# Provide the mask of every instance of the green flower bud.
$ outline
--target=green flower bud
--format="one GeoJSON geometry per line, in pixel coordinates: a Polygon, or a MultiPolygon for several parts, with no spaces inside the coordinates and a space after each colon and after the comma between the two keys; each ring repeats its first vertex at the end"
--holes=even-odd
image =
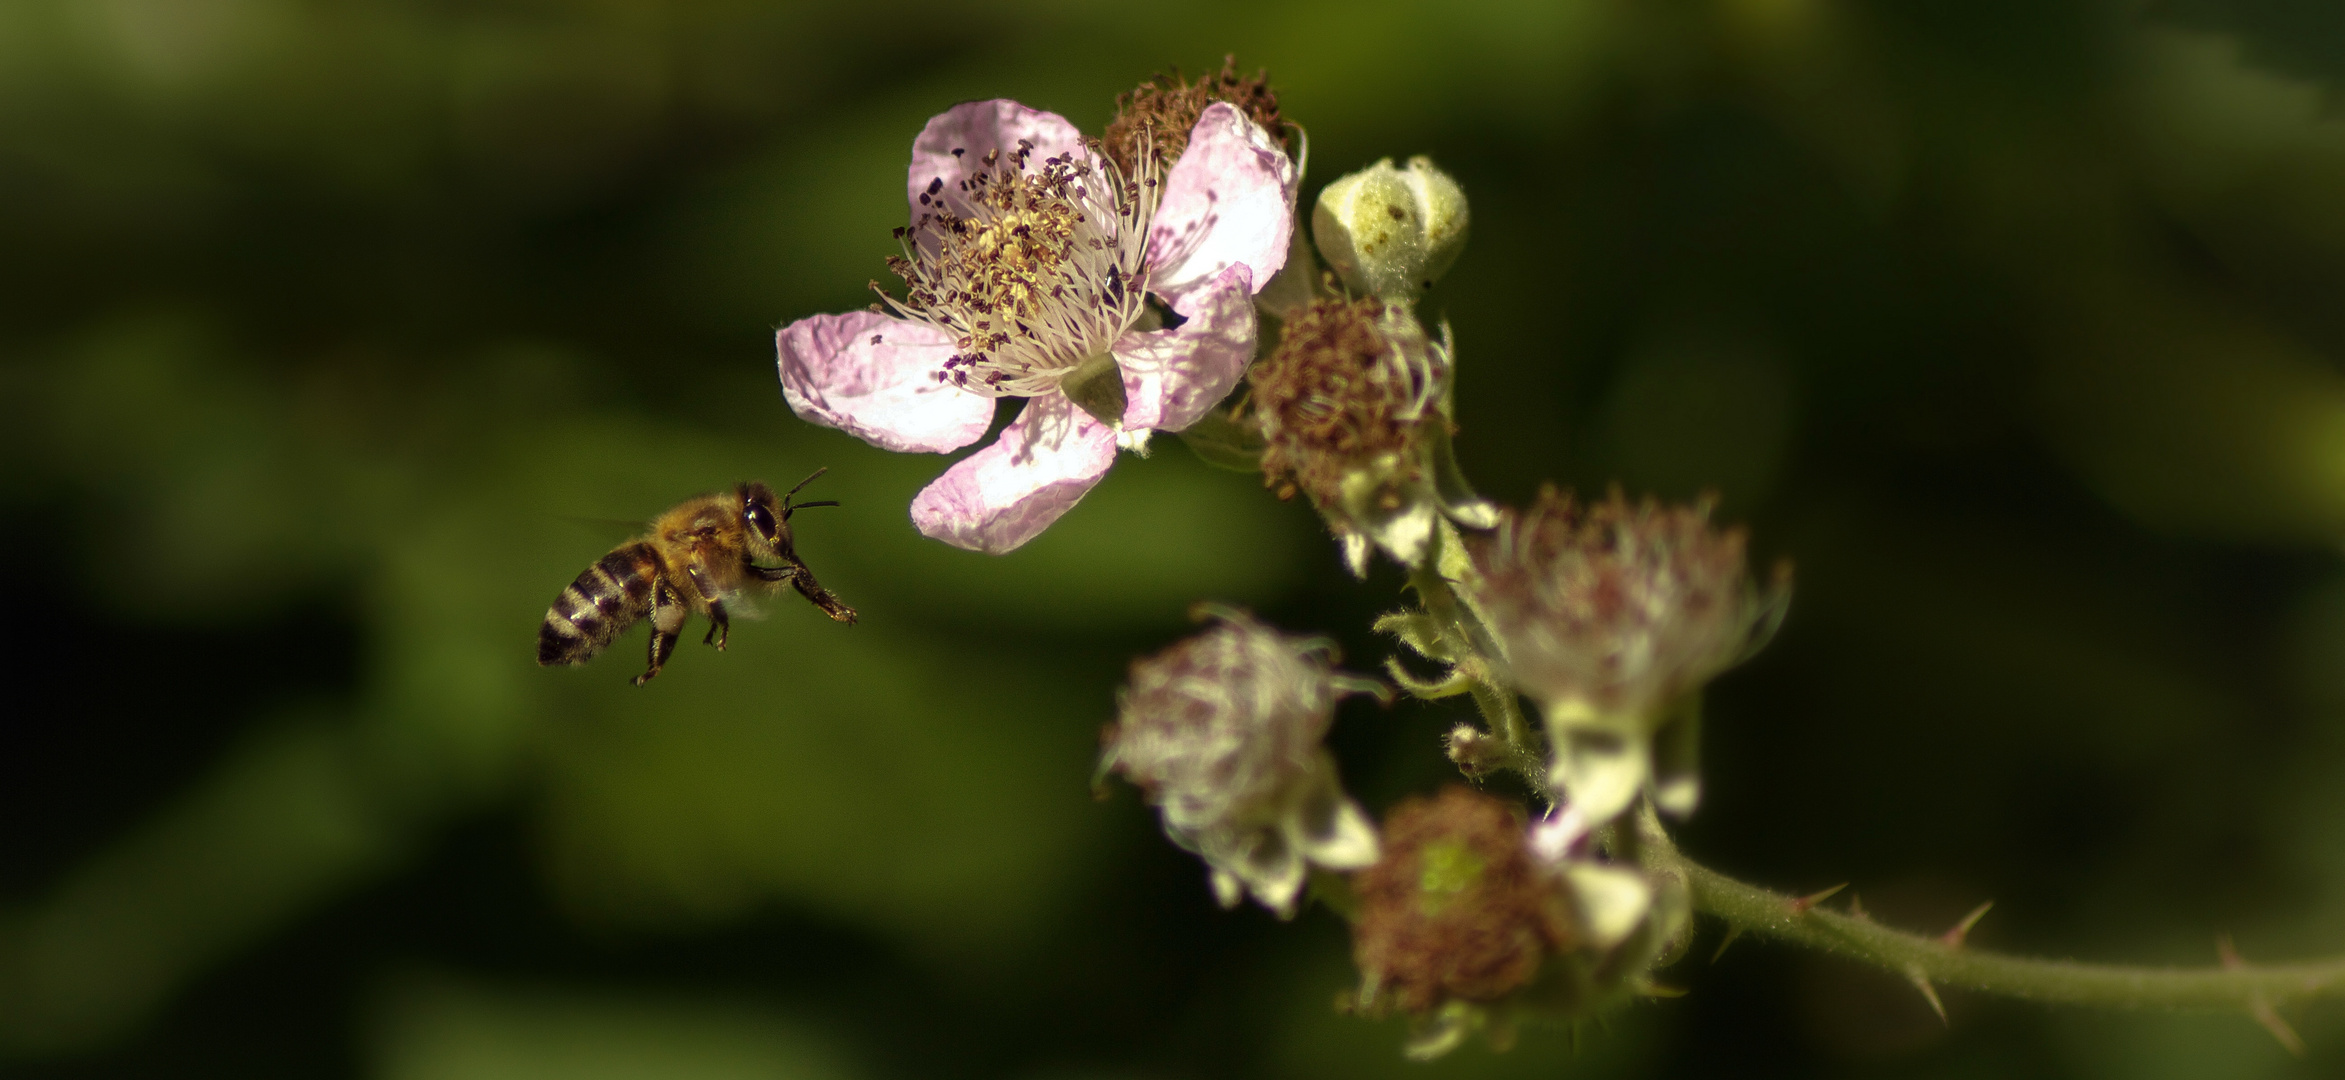
{"type": "Polygon", "coordinates": [[[1336,180],[1321,191],[1313,215],[1313,237],[1320,253],[1351,290],[1402,303],[1412,302],[1455,262],[1467,239],[1469,217],[1466,199],[1459,185],[1424,156],[1410,158],[1405,169],[1395,169],[1389,159],[1336,180]]]}

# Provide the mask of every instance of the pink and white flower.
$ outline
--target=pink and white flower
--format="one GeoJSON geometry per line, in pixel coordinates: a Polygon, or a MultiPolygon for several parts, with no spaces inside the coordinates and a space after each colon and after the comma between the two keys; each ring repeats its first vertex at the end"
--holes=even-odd
{"type": "Polygon", "coordinates": [[[1274,138],[1226,102],[1205,108],[1182,155],[1161,178],[1146,154],[1129,177],[1063,118],[1006,99],[961,104],[932,119],[914,143],[908,182],[912,224],[899,232],[905,255],[890,262],[909,290],[880,309],[802,319],[777,333],[784,396],[798,416],[898,452],[948,452],[974,443],[988,430],[998,396],[1030,399],[997,441],[955,464],[914,499],[910,515],[922,533],[967,549],[999,554],[1020,547],[1074,505],[1109,470],[1118,445],[1143,449],[1149,431],[1186,429],[1229,393],[1252,360],[1257,335],[1252,297],[1283,266],[1293,226],[1298,171],[1274,138]],[[1144,295],[1153,294],[1185,321],[1157,329],[1144,295]]]}

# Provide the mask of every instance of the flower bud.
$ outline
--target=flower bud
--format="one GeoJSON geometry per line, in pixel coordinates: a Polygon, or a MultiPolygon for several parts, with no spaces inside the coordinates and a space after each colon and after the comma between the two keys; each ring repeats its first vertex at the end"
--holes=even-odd
{"type": "Polygon", "coordinates": [[[1495,737],[1471,724],[1460,723],[1445,737],[1445,749],[1448,757],[1470,779],[1476,780],[1502,769],[1506,763],[1507,747],[1495,737]]]}
{"type": "Polygon", "coordinates": [[[1215,894],[1226,908],[1248,893],[1283,917],[1293,914],[1310,863],[1342,871],[1373,864],[1380,852],[1374,830],[1364,813],[1341,790],[1333,760],[1321,743],[1343,695],[1382,687],[1331,668],[1331,642],[1285,636],[1238,611],[1219,611],[1219,624],[1152,657],[1135,661],[1119,702],[1119,719],[1105,730],[1103,768],[1124,774],[1159,808],[1168,838],[1207,861],[1215,894]]]}
{"type": "Polygon", "coordinates": [[[1406,169],[1394,169],[1389,158],[1330,183],[1321,191],[1313,213],[1312,234],[1321,255],[1351,290],[1399,303],[1411,303],[1453,265],[1464,247],[1468,230],[1468,206],[1460,186],[1422,155],[1409,159],[1406,169]]]}

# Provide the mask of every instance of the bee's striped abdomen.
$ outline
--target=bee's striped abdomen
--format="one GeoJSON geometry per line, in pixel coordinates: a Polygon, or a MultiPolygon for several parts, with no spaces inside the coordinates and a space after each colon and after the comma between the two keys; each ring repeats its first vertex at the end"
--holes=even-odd
{"type": "Polygon", "coordinates": [[[541,625],[537,658],[540,665],[579,664],[591,659],[630,626],[650,612],[654,586],[662,565],[650,543],[636,542],[613,550],[577,577],[555,600],[541,625]]]}

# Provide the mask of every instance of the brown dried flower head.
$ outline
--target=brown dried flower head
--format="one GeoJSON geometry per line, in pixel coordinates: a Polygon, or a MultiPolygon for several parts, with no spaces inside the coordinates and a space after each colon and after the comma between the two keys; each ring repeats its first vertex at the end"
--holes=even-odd
{"type": "Polygon", "coordinates": [[[1386,817],[1384,858],[1353,878],[1361,909],[1354,930],[1355,958],[1366,982],[1361,1001],[1370,1009],[1394,1008],[1420,1016],[1449,1001],[1488,1002],[1530,983],[1549,953],[1574,947],[1577,941],[1568,901],[1526,848],[1524,825],[1508,802],[1461,787],[1449,787],[1435,798],[1404,801],[1386,817]]]}
{"type": "Polygon", "coordinates": [[[1450,425],[1442,403],[1449,374],[1448,349],[1431,341],[1407,310],[1377,299],[1320,299],[1284,326],[1279,346],[1252,374],[1252,408],[1266,443],[1262,461],[1266,483],[1283,499],[1305,494],[1344,544],[1347,560],[1356,574],[1363,573],[1372,542],[1408,565],[1416,565],[1442,511],[1467,518],[1487,511],[1478,499],[1444,500],[1435,481],[1450,425]]]}
{"type": "MultiPolygon", "coordinates": [[[[1772,605],[1747,578],[1743,529],[1716,530],[1710,523],[1711,500],[1667,508],[1652,499],[1632,505],[1616,491],[1601,503],[1581,504],[1549,486],[1527,513],[1503,512],[1496,532],[1467,540],[1477,573],[1467,592],[1499,638],[1516,686],[1545,703],[1579,702],[1605,715],[1646,714],[1744,658],[1771,626],[1772,605]]],[[[1777,590],[1788,584],[1788,566],[1777,568],[1777,590]]]]}
{"type": "Polygon", "coordinates": [[[1473,570],[1461,591],[1492,631],[1513,685],[1539,701],[1550,738],[1549,778],[1591,824],[1611,820],[1644,793],[1671,815],[1690,814],[1700,794],[1694,759],[1696,717],[1674,707],[1707,680],[1754,652],[1778,624],[1788,592],[1789,566],[1778,566],[1774,586],[1762,594],[1746,576],[1744,533],[1711,527],[1709,501],[1671,508],[1650,500],[1632,506],[1616,490],[1603,502],[1584,506],[1548,487],[1528,513],[1503,512],[1494,533],[1466,539],[1473,570]]]}
{"type": "Polygon", "coordinates": [[[1253,404],[1267,443],[1263,466],[1267,483],[1285,500],[1302,491],[1321,507],[1341,502],[1345,478],[1362,465],[1390,455],[1399,458],[1377,499],[1387,509],[1400,509],[1403,499],[1399,486],[1418,477],[1413,433],[1432,409],[1441,373],[1423,332],[1382,300],[1321,299],[1285,327],[1277,348],[1253,374],[1253,404]]]}
{"type": "Polygon", "coordinates": [[[1104,731],[1104,766],[1134,782],[1159,809],[1169,838],[1207,860],[1217,896],[1231,906],[1247,891],[1281,914],[1291,913],[1307,873],[1306,863],[1348,871],[1373,862],[1378,852],[1373,826],[1340,788],[1333,760],[1321,744],[1338,701],[1347,694],[1381,686],[1334,670],[1332,642],[1283,635],[1242,612],[1223,610],[1217,625],[1154,656],[1134,661],[1115,722],[1104,731]]]}
{"type": "Polygon", "coordinates": [[[1231,103],[1279,142],[1282,149],[1288,144],[1275,93],[1269,88],[1267,70],[1258,70],[1252,77],[1240,77],[1236,70],[1234,54],[1226,55],[1220,72],[1191,82],[1183,79],[1177,71],[1152,77],[1132,91],[1117,95],[1117,114],[1106,129],[1101,140],[1110,156],[1129,175],[1135,170],[1134,145],[1144,137],[1159,162],[1169,167],[1186,149],[1192,131],[1204,109],[1216,101],[1231,103]]]}

